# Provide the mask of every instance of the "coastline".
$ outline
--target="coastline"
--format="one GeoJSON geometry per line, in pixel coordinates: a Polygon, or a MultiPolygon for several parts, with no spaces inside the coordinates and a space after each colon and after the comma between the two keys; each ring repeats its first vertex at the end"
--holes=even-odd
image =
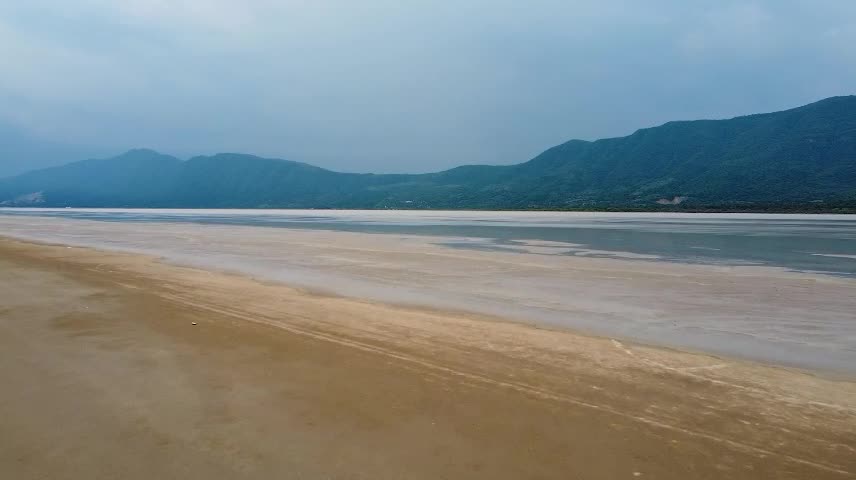
{"type": "MultiPolygon", "coordinates": [[[[77,457],[24,455],[70,441],[60,430],[41,439],[24,434],[57,402],[73,402],[78,413],[96,420],[92,426],[75,425],[68,435],[86,432],[91,436],[127,433],[154,457],[170,459],[137,474],[178,467],[181,454],[201,473],[212,463],[257,479],[293,467],[310,475],[344,476],[349,470],[354,478],[398,478],[407,466],[420,465],[410,477],[503,478],[587,476],[677,478],[851,478],[856,471],[856,384],[793,370],[501,321],[487,316],[394,306],[357,299],[320,295],[273,282],[162,263],[151,257],[73,247],[41,245],[0,238],[0,261],[5,284],[0,322],[4,335],[2,379],[16,395],[0,403],[0,418],[16,419],[0,428],[3,464],[12,477],[26,478],[40,466],[59,468],[75,462],[90,473],[100,458],[86,443],[76,444],[77,457]],[[92,406],[82,396],[83,386],[99,389],[105,396],[92,406]],[[344,457],[351,464],[317,462],[329,451],[344,457]],[[53,378],[19,392],[13,388],[35,378],[53,378]],[[302,411],[314,425],[297,422],[288,412],[302,411]],[[204,416],[190,427],[181,420],[184,415],[204,416]],[[170,401],[176,390],[186,393],[185,403],[170,401]],[[271,450],[270,442],[291,448],[271,450]]],[[[107,463],[120,469],[129,458],[117,457],[107,463]]]]}
{"type": "Polygon", "coordinates": [[[117,222],[35,217],[0,217],[0,231],[17,238],[152,255],[171,263],[209,270],[224,271],[299,287],[316,292],[365,299],[383,303],[488,315],[525,323],[674,348],[853,377],[856,372],[856,324],[854,320],[856,279],[784,270],[777,267],[690,264],[655,260],[638,261],[637,256],[612,253],[613,258],[601,258],[596,250],[575,256],[560,254],[573,245],[536,240],[515,243],[515,251],[494,251],[448,246],[447,242],[472,243],[478,239],[397,234],[372,234],[338,231],[286,229],[251,226],[117,222]]]}

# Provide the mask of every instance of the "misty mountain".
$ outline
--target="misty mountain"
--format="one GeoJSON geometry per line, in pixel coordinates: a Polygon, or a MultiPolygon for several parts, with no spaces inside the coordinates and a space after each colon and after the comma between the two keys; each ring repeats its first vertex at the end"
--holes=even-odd
{"type": "Polygon", "coordinates": [[[626,137],[589,141],[573,140],[548,150],[526,163],[508,166],[471,165],[431,174],[360,174],[335,172],[303,163],[238,154],[203,156],[184,161],[149,150],[135,150],[111,159],[83,161],[0,180],[0,202],[5,205],[59,207],[295,208],[591,209],[777,209],[810,208],[824,210],[856,206],[856,96],[835,97],[791,110],[719,120],[680,121],[638,131],[626,137]]]}

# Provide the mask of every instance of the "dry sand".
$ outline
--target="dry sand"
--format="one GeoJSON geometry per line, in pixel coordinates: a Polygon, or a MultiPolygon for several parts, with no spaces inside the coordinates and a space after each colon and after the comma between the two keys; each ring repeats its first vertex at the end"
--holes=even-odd
{"type": "Polygon", "coordinates": [[[475,315],[390,306],[374,302],[320,295],[239,276],[167,265],[148,257],[0,240],[0,478],[20,479],[281,478],[348,478],[385,479],[488,478],[825,479],[856,478],[856,384],[797,371],[533,327],[475,315]]]}

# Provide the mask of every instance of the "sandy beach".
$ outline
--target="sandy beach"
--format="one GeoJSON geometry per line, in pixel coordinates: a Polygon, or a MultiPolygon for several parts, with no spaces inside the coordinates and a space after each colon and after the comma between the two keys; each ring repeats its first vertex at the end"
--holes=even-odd
{"type": "Polygon", "coordinates": [[[374,234],[314,229],[271,228],[242,225],[209,225],[173,222],[124,222],[0,215],[0,232],[19,239],[149,255],[169,263],[238,274],[315,291],[391,304],[480,313],[539,326],[548,326],[614,338],[752,360],[757,362],[856,376],[856,279],[766,267],[680,263],[635,257],[628,252],[611,252],[612,258],[566,254],[572,244],[534,240],[516,242],[513,251],[460,248],[449,244],[484,244],[484,238],[401,234],[374,234]]]}
{"type": "Polygon", "coordinates": [[[0,478],[53,478],[647,478],[670,479],[703,478],[854,478],[856,474],[856,383],[789,369],[531,326],[482,315],[388,305],[379,302],[319,294],[245,276],[170,265],[151,257],[2,239],[0,245],[0,478]]]}

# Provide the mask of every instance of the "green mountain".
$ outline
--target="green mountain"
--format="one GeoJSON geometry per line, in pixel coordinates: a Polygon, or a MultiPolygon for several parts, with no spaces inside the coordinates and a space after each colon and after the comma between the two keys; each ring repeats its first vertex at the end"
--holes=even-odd
{"type": "Polygon", "coordinates": [[[21,206],[236,208],[414,208],[461,209],[579,209],[776,210],[841,211],[856,208],[856,96],[831,98],[786,111],[720,120],[680,121],[637,131],[631,135],[591,142],[576,140],[551,148],[526,163],[508,166],[463,166],[437,173],[413,175],[387,175],[340,173],[301,163],[239,154],[224,154],[197,157],[184,161],[148,150],[134,150],[113,159],[83,161],[0,180],[0,205],[21,206]]]}

